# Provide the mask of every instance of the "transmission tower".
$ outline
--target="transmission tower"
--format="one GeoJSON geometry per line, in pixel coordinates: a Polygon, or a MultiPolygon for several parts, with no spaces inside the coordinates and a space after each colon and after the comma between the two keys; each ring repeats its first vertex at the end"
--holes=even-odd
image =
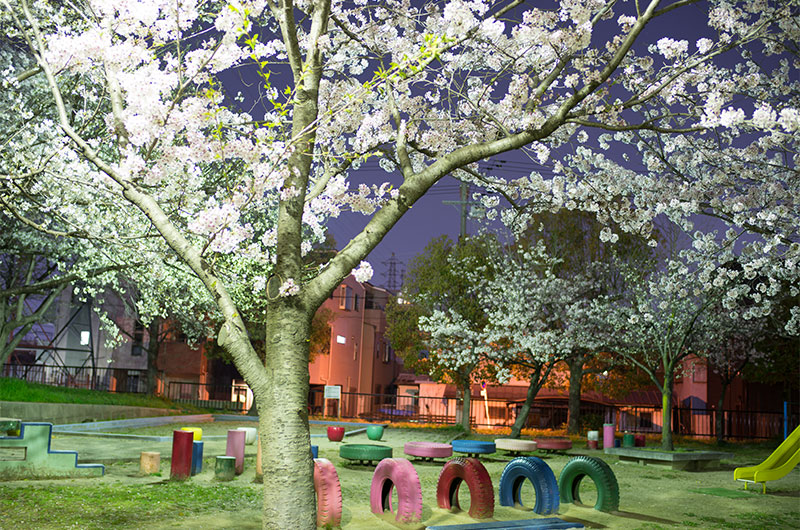
{"type": "Polygon", "coordinates": [[[402,284],[404,273],[404,269],[400,270],[398,266],[403,263],[396,257],[393,251],[391,257],[387,260],[382,262],[383,265],[387,267],[387,271],[382,273],[382,274],[387,280],[384,285],[389,291],[398,292],[402,284]],[[401,276],[399,284],[398,282],[398,274],[401,276]]]}

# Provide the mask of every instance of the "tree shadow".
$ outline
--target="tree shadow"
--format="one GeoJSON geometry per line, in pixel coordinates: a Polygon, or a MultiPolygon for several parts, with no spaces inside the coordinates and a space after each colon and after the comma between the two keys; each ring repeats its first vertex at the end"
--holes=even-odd
{"type": "Polygon", "coordinates": [[[616,516],[643,521],[671,525],[675,525],[679,524],[678,521],[671,520],[648,515],[633,512],[621,511],[617,511],[607,512],[616,516]]]}

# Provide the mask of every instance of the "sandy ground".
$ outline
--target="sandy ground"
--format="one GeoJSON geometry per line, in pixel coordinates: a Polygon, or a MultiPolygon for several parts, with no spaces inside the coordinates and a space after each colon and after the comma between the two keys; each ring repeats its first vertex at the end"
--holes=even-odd
{"type": "MultiPolygon", "coordinates": [[[[601,513],[588,506],[561,503],[557,516],[564,520],[582,523],[588,528],[800,528],[800,468],[796,468],[782,479],[768,483],[765,496],[758,491],[745,492],[742,484],[733,481],[733,467],[759,463],[743,461],[724,461],[720,470],[697,472],[676,471],[662,466],[644,466],[620,461],[615,457],[581,447],[576,447],[567,454],[534,453],[545,460],[557,476],[572,455],[585,454],[602,458],[613,468],[620,488],[620,510],[613,513],[601,513]],[[739,496],[735,498],[720,496],[720,492],[739,496]]],[[[339,443],[324,438],[312,438],[312,443],[319,445],[319,456],[331,460],[337,468],[343,492],[343,513],[342,528],[371,530],[401,528],[405,530],[435,525],[476,523],[465,511],[455,513],[438,508],[436,504],[435,485],[444,460],[437,462],[413,462],[423,485],[423,514],[421,525],[405,526],[395,523],[389,513],[379,516],[371,513],[368,503],[370,484],[374,466],[353,465],[338,457],[339,443]]],[[[106,476],[95,479],[106,483],[144,483],[161,481],[169,475],[170,442],[147,442],[101,438],[92,436],[55,435],[53,441],[53,449],[78,450],[80,462],[99,462],[108,464],[106,476]],[[162,477],[141,477],[137,475],[140,451],[160,451],[162,477]]],[[[222,512],[164,522],[147,528],[261,528],[260,512],[222,512]]],[[[420,440],[446,442],[449,435],[429,431],[417,432],[409,430],[387,429],[381,442],[372,442],[362,433],[346,437],[344,443],[375,443],[392,446],[395,458],[404,456],[402,448],[405,441],[420,440]]],[[[191,479],[201,485],[214,486],[213,456],[224,454],[225,440],[206,440],[204,471],[191,479]]],[[[229,485],[257,489],[263,486],[254,483],[255,445],[246,447],[246,470],[229,485]]],[[[512,458],[498,453],[480,458],[491,476],[496,493],[502,470],[512,458]]],[[[533,519],[542,517],[527,509],[500,507],[496,496],[494,520],[533,519]]],[[[588,504],[593,505],[597,493],[590,479],[581,483],[581,498],[588,504]]],[[[240,425],[254,426],[254,423],[203,425],[208,435],[240,425]]],[[[535,499],[533,487],[527,483],[522,494],[526,506],[533,506],[535,499]]],[[[461,507],[468,511],[469,497],[467,488],[462,486],[459,496],[461,507]]],[[[152,429],[146,434],[159,434],[152,429]]]]}

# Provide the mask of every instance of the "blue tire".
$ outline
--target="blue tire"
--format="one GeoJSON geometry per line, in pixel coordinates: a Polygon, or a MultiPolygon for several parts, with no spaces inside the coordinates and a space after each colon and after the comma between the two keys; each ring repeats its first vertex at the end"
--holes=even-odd
{"type": "Polygon", "coordinates": [[[521,489],[526,480],[530,480],[535,490],[536,500],[533,512],[542,515],[557,513],[559,506],[559,489],[554,473],[547,463],[536,457],[518,457],[508,463],[501,475],[499,487],[499,501],[502,506],[524,506],[521,499],[521,489]]]}
{"type": "Polygon", "coordinates": [[[453,440],[451,444],[454,452],[473,454],[484,454],[495,453],[496,451],[495,443],[475,440],[453,440]]]}

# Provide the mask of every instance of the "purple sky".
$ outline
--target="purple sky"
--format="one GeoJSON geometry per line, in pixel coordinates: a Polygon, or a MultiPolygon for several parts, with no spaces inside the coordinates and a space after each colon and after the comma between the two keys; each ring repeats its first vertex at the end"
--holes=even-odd
{"type": "MultiPolygon", "coordinates": [[[[398,261],[395,280],[398,288],[401,282],[401,273],[411,259],[423,251],[425,246],[434,238],[445,234],[454,240],[458,239],[460,228],[460,209],[458,205],[443,204],[443,201],[460,201],[460,181],[448,175],[431,188],[398,222],[367,258],[376,273],[370,283],[389,288],[388,263],[393,254],[398,261]]],[[[343,213],[336,219],[331,219],[328,224],[339,248],[343,248],[351,238],[359,232],[370,218],[361,214],[343,213]]],[[[522,159],[521,153],[509,153],[498,157],[503,167],[494,166],[493,174],[508,178],[515,178],[527,175],[535,169],[547,174],[549,170],[522,159]]],[[[388,180],[397,183],[398,175],[394,173],[390,175],[380,169],[376,163],[368,163],[353,176],[353,182],[363,182],[378,185],[388,180]]],[[[481,226],[481,222],[467,217],[467,234],[475,234],[481,226]]],[[[472,200],[471,195],[479,190],[475,187],[470,187],[468,200],[472,200]]]]}
{"type": "MultiPolygon", "coordinates": [[[[376,272],[371,283],[386,287],[388,283],[388,262],[393,256],[398,260],[395,281],[399,287],[401,273],[413,257],[420,253],[431,239],[445,234],[454,239],[458,238],[460,225],[460,211],[457,205],[445,205],[442,201],[456,201],[460,199],[459,182],[448,176],[438,183],[414,205],[395,226],[367,258],[376,272]]],[[[641,51],[663,34],[663,25],[671,27],[671,36],[677,39],[684,38],[690,41],[690,48],[702,36],[707,33],[705,6],[690,6],[696,13],[698,17],[686,16],[693,11],[683,9],[678,13],[670,13],[651,27],[646,28],[636,47],[641,51]]],[[[328,226],[336,241],[338,249],[342,247],[363,228],[370,217],[359,214],[343,213],[339,218],[330,220],[328,226]]],[[[518,151],[496,157],[503,161],[503,168],[494,167],[492,173],[509,178],[515,178],[527,175],[534,169],[546,175],[549,169],[534,164],[518,151]]],[[[388,180],[398,184],[400,178],[397,172],[388,174],[379,168],[376,161],[370,160],[351,177],[351,190],[359,181],[377,185],[388,180]]],[[[223,75],[225,87],[232,93],[240,90],[248,96],[248,101],[255,101],[257,97],[256,85],[251,81],[245,82],[248,72],[236,69],[223,75]]],[[[479,227],[479,222],[467,219],[467,234],[475,234],[479,227]]],[[[597,39],[605,39],[605,35],[598,34],[597,39]]],[[[559,156],[554,152],[553,157],[559,156]]]]}

